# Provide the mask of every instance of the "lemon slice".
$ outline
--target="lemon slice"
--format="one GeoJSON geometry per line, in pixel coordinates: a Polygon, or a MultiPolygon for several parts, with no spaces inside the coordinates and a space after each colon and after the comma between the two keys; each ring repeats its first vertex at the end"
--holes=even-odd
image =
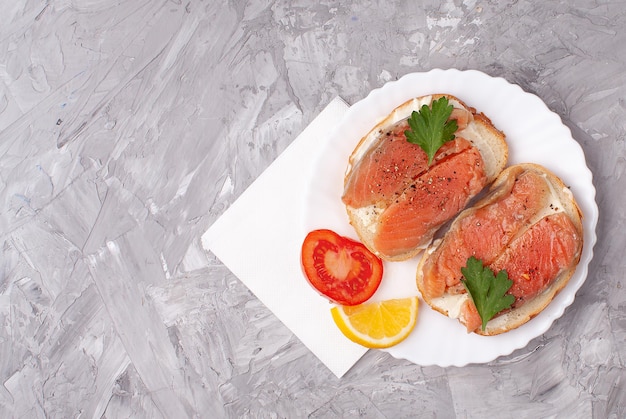
{"type": "Polygon", "coordinates": [[[418,297],[411,297],[407,298],[386,300],[379,302],[372,302],[354,306],[337,306],[330,309],[333,319],[343,334],[351,340],[368,348],[387,348],[397,344],[405,339],[411,332],[415,326],[418,314],[418,297]]]}

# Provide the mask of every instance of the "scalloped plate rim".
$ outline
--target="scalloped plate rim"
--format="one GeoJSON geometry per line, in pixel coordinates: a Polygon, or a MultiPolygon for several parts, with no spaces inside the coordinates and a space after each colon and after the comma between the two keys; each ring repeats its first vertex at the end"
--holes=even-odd
{"type": "MultiPolygon", "coordinates": [[[[567,151],[575,162],[544,162],[545,156],[535,156],[540,162],[560,176],[560,171],[577,173],[577,179],[561,176],[564,182],[576,186],[575,195],[584,215],[584,248],[577,270],[563,291],[559,293],[547,308],[535,318],[519,328],[497,336],[485,337],[472,334],[468,336],[459,335],[456,339],[462,341],[461,349],[470,349],[469,354],[460,350],[451,353],[448,345],[427,353],[416,352],[415,347],[432,337],[432,328],[420,327],[420,323],[406,341],[384,351],[399,359],[405,359],[419,365],[460,366],[490,362],[526,346],[533,339],[545,333],[575,300],[575,295],[585,281],[596,241],[596,225],[599,216],[592,173],[587,166],[582,148],[572,137],[571,132],[558,115],[550,110],[540,98],[501,77],[493,77],[477,70],[435,69],[426,72],[409,73],[369,92],[365,98],[352,105],[321,147],[309,177],[311,182],[304,197],[303,227],[305,231],[317,228],[334,228],[338,233],[356,238],[339,198],[344,182],[330,182],[329,178],[317,176],[320,171],[344,174],[347,163],[347,158],[358,142],[376,123],[376,119],[384,117],[403,101],[423,94],[452,93],[487,116],[506,134],[510,152],[508,165],[529,160],[519,160],[528,150],[519,147],[518,131],[525,131],[518,122],[503,118],[510,109],[496,105],[491,106],[483,96],[464,97],[462,92],[498,88],[496,95],[506,92],[513,108],[517,102],[523,102],[526,117],[533,116],[542,123],[538,137],[554,133],[563,153],[567,151]],[[458,86],[448,90],[429,88],[440,83],[458,86]],[[353,127],[360,119],[364,123],[358,128],[353,127]],[[327,218],[324,213],[329,207],[332,212],[327,218]],[[418,81],[428,87],[414,87],[418,81]],[[420,328],[426,331],[420,336],[420,328]]],[[[446,321],[442,329],[452,334],[452,338],[436,341],[452,346],[457,333],[466,333],[458,322],[433,311],[421,299],[420,318],[427,317],[427,321],[437,322],[446,321]]],[[[409,272],[416,264],[417,259],[395,264],[405,264],[404,273],[409,272]]],[[[382,287],[380,299],[394,294],[390,286],[382,287]]],[[[548,142],[532,139],[539,147],[550,146],[548,142]]],[[[387,262],[385,266],[386,272],[397,267],[387,262]]],[[[415,295],[419,295],[415,286],[415,295]]]]}

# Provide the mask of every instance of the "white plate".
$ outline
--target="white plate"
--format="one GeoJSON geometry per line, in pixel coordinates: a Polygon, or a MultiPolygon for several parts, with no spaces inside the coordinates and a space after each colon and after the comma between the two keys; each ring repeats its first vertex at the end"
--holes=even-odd
{"type": "MultiPolygon", "coordinates": [[[[339,233],[357,239],[356,234],[350,225],[341,199],[344,175],[349,157],[359,140],[379,121],[399,105],[413,97],[435,93],[448,93],[456,96],[469,105],[486,114],[498,128],[506,134],[509,151],[509,164],[532,162],[544,165],[560,177],[571,189],[584,215],[584,247],[582,257],[575,273],[568,284],[538,316],[519,328],[497,336],[485,337],[467,333],[461,324],[434,311],[421,301],[418,323],[412,334],[401,344],[386,350],[395,357],[406,359],[420,365],[461,366],[471,363],[485,363],[523,347],[532,339],[544,333],[573,301],[577,291],[585,281],[596,240],[595,230],[598,217],[592,175],[586,164],[582,149],[555,113],[551,112],[539,98],[500,78],[494,78],[477,71],[436,70],[423,73],[412,73],[371,92],[368,96],[351,107],[342,121],[330,137],[320,138],[319,154],[311,157],[316,159],[305,198],[304,231],[319,228],[330,228],[339,233]]],[[[383,299],[419,295],[415,282],[415,274],[419,256],[407,262],[386,262],[383,282],[373,299],[383,299]]]]}

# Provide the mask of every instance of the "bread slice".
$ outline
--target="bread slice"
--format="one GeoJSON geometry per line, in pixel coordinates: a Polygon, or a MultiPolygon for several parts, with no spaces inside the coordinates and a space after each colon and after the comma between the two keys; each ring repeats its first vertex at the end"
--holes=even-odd
{"type": "MultiPolygon", "coordinates": [[[[473,206],[460,213],[443,236],[426,249],[419,263],[416,276],[417,286],[425,302],[435,310],[451,318],[456,318],[462,323],[467,325],[462,308],[470,296],[464,292],[459,293],[459,287],[447,288],[443,295],[431,298],[425,283],[424,270],[430,258],[436,257],[441,247],[454,245],[445,239],[460,227],[464,219],[471,216],[480,208],[489,206],[506,197],[511,188],[512,183],[519,179],[524,172],[531,171],[545,178],[550,194],[548,202],[544,204],[544,209],[532,216],[522,228],[514,234],[519,237],[539,221],[552,214],[563,213],[570,219],[576,232],[577,248],[569,264],[558,273],[543,291],[510,310],[497,315],[488,322],[485,329],[467,330],[482,335],[497,335],[519,327],[540,313],[553,299],[558,292],[564,288],[575,271],[580,259],[583,243],[582,213],[571,192],[557,176],[544,167],[533,163],[525,163],[511,166],[504,170],[493,183],[487,195],[473,206]]],[[[458,247],[451,247],[458,253],[458,247]]],[[[504,224],[503,218],[497,222],[504,224]]]]}
{"type": "MultiPolygon", "coordinates": [[[[447,97],[449,102],[454,108],[465,112],[467,116],[467,125],[456,132],[456,137],[463,137],[475,146],[479,151],[484,163],[484,168],[487,179],[486,185],[491,183],[506,165],[508,157],[508,149],[504,134],[494,126],[487,116],[468,106],[457,97],[447,94],[436,94],[414,98],[404,103],[395,109],[383,120],[376,125],[358,144],[350,157],[344,184],[347,185],[353,170],[370,149],[378,144],[381,137],[399,122],[408,119],[414,111],[419,111],[423,105],[429,105],[435,100],[443,96],[447,97]]],[[[446,222],[443,222],[421,237],[418,244],[409,250],[396,255],[390,256],[378,250],[374,240],[381,215],[387,207],[389,203],[377,202],[363,207],[356,207],[346,204],[346,208],[351,224],[355,229],[360,239],[369,250],[386,260],[395,261],[406,260],[415,256],[431,242],[438,228],[446,222]]]]}

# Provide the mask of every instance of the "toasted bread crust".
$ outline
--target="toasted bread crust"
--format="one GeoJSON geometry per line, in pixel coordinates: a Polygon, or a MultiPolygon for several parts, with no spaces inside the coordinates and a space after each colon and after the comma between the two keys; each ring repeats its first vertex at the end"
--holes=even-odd
{"type": "MultiPolygon", "coordinates": [[[[528,170],[533,171],[545,177],[551,188],[553,198],[557,201],[574,226],[580,241],[580,246],[582,250],[583,239],[582,213],[571,192],[556,175],[544,167],[533,163],[525,163],[511,166],[504,170],[493,183],[487,196],[478,202],[474,206],[463,211],[451,225],[449,231],[453,230],[460,221],[478,208],[496,201],[502,197],[501,190],[506,189],[502,187],[505,183],[512,182],[524,172],[528,170]]],[[[521,306],[490,320],[487,325],[485,330],[477,329],[475,333],[488,336],[500,334],[516,328],[524,324],[541,312],[567,284],[575,271],[580,259],[581,252],[579,252],[568,268],[560,272],[547,288],[521,306]]],[[[416,276],[417,286],[426,303],[435,310],[449,317],[457,317],[458,313],[454,313],[446,308],[445,299],[452,298],[450,294],[431,299],[426,297],[424,290],[424,283],[423,268],[429,258],[444,241],[439,239],[426,250],[418,265],[416,276]]],[[[466,296],[453,298],[469,298],[466,296]]],[[[459,322],[463,323],[463,319],[459,318],[459,322]]],[[[530,228],[531,224],[525,228],[530,228]]]]}
{"type": "MultiPolygon", "coordinates": [[[[344,182],[347,182],[353,168],[372,145],[376,143],[380,135],[399,121],[408,118],[413,111],[418,111],[424,104],[429,105],[432,101],[445,96],[454,107],[464,109],[471,113],[472,119],[466,128],[456,134],[468,140],[478,149],[484,162],[487,179],[487,183],[491,183],[506,165],[508,158],[508,149],[504,133],[497,129],[485,115],[468,106],[457,97],[447,94],[436,94],[414,98],[400,105],[381,121],[364,137],[360,141],[350,157],[344,182]]],[[[382,255],[374,244],[374,235],[379,217],[385,208],[378,205],[373,205],[363,208],[356,208],[346,205],[346,209],[350,222],[360,239],[369,250],[386,260],[393,261],[401,261],[410,259],[424,250],[432,240],[434,233],[427,237],[423,237],[418,246],[402,254],[395,256],[382,255]]]]}

